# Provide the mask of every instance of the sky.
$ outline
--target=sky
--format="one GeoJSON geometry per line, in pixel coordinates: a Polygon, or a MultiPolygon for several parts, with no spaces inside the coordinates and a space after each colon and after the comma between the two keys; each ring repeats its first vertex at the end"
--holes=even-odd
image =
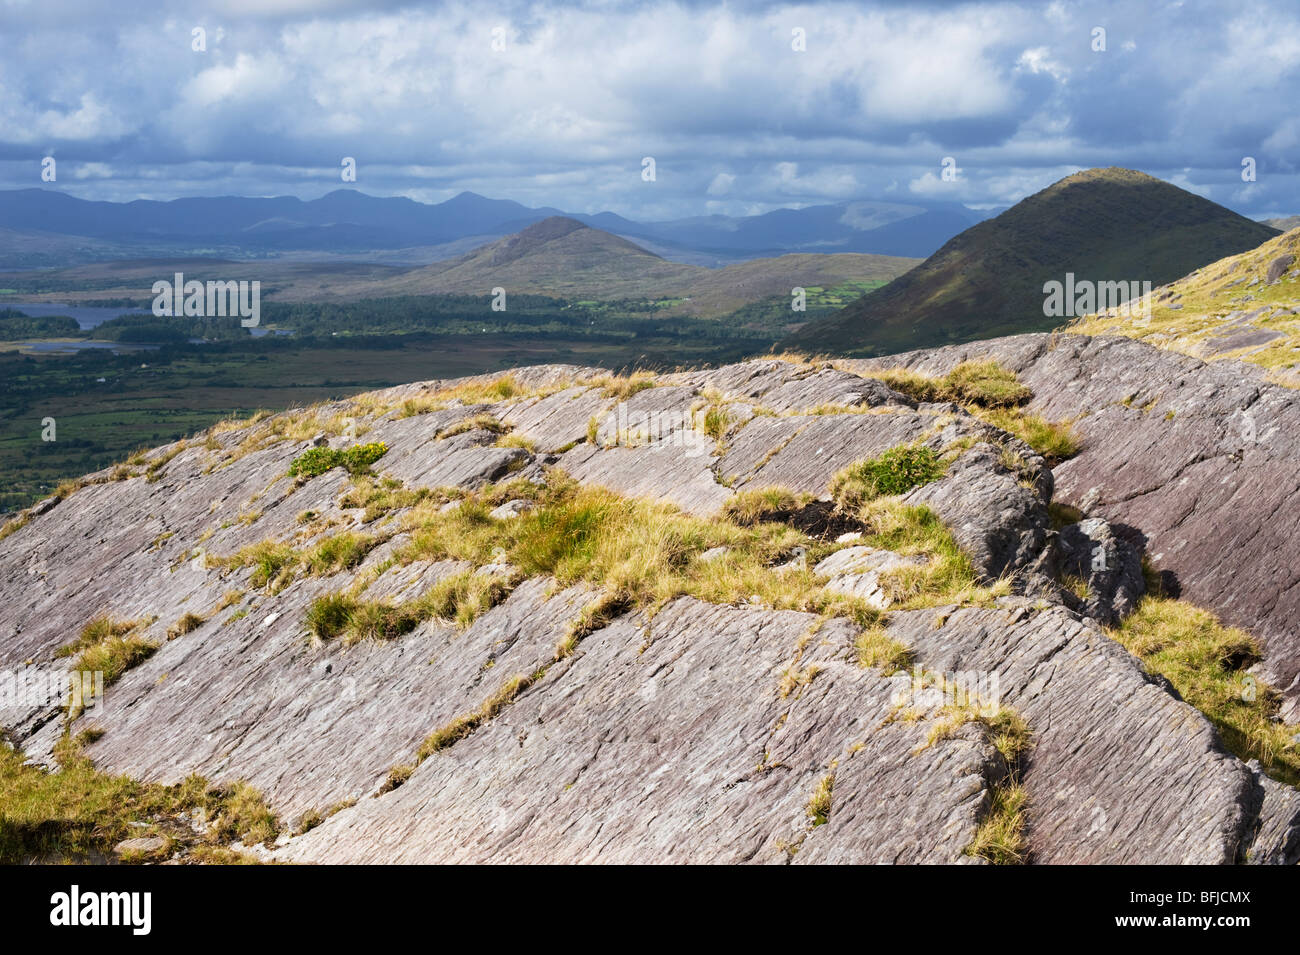
{"type": "Polygon", "coordinates": [[[464,190],[577,212],[613,211],[643,221],[716,213],[742,215],[856,198],[957,200],[982,210],[1007,205],[1081,168],[1115,165],[1142,169],[1252,217],[1300,214],[1300,5],[1291,0],[1210,2],[880,3],[459,2],[420,4],[342,0],[208,0],[204,3],[77,0],[0,0],[0,188],[52,187],[83,198],[117,200],[204,195],[295,195],[310,199],[342,187],[436,203],[464,190]],[[41,182],[44,157],[55,158],[56,181],[41,182]],[[356,160],[356,182],[342,180],[344,157],[356,160]],[[643,174],[647,156],[654,159],[654,180],[643,174]]]}

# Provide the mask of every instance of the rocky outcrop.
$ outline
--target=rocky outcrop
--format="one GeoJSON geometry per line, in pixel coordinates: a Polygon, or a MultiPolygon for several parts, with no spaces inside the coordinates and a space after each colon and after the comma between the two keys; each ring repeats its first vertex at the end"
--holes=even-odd
{"type": "MultiPolygon", "coordinates": [[[[977,713],[1000,700],[1024,716],[1033,742],[1017,768],[1028,798],[1027,856],[1042,862],[1293,862],[1300,824],[1296,795],[1225,752],[1207,720],[1156,682],[1096,625],[1128,610],[1140,594],[1140,544],[1108,494],[1078,495],[1087,471],[1070,462],[1055,480],[1098,515],[1057,530],[1049,517],[1054,475],[1028,447],[949,404],[919,404],[852,370],[763,360],[667,377],[623,400],[591,370],[555,365],[512,373],[523,393],[501,400],[439,398],[453,382],[418,383],[315,410],[317,422],[345,419],[356,438],[322,436],[290,414],[155,451],[134,475],[107,471],[66,498],[29,512],[27,524],[0,540],[0,670],[38,675],[59,669],[57,654],[97,614],[133,620],[158,649],[123,675],[71,729],[95,728],[85,750],[100,769],[171,783],[194,771],[218,781],[249,780],[286,822],[338,810],[310,833],[281,839],[276,857],[297,862],[971,862],[968,850],[1011,778],[993,730],[977,713]],[[390,640],[319,640],[310,635],[306,611],[325,593],[404,604],[469,571],[505,578],[503,557],[477,569],[462,561],[393,560],[409,537],[399,521],[423,488],[445,496],[504,480],[547,481],[556,465],[581,483],[668,500],[694,515],[714,516],[740,491],[777,485],[824,499],[836,471],[895,446],[918,441],[949,455],[945,475],[905,496],[940,515],[986,582],[1006,576],[1017,594],[983,606],[891,611],[885,632],[910,650],[917,669],[891,676],[858,663],[862,628],[848,619],[765,607],[757,597],[722,606],[680,596],[652,613],[626,607],[592,618],[598,590],[533,576],[465,628],[431,619],[390,640]],[[310,448],[356,441],[385,443],[376,471],[407,498],[377,516],[351,504],[352,480],[339,468],[301,483],[286,476],[291,461],[310,448]],[[268,584],[257,566],[225,559],[259,541],[306,549],[347,532],[368,537],[368,552],[355,567],[268,584]],[[935,673],[973,678],[978,694],[955,702],[934,690],[935,673]],[[1085,580],[1088,597],[1070,599],[1058,584],[1064,572],[1085,580]],[[417,759],[428,734],[451,725],[458,731],[417,759]]],[[[828,523],[819,538],[833,550],[808,568],[834,590],[888,606],[881,576],[924,560],[861,544],[828,523]]],[[[0,708],[0,723],[33,761],[48,761],[65,724],[59,705],[0,708]]],[[[1045,409],[1055,400],[1032,370],[1049,343],[1007,342],[1045,409]]],[[[511,492],[484,522],[505,528],[528,519],[528,498],[511,492]]],[[[806,567],[786,552],[769,569],[806,567]]]]}
{"type": "Polygon", "coordinates": [[[377,799],[365,800],[290,845],[283,855],[292,861],[593,862],[957,862],[973,836],[987,787],[991,748],[974,727],[959,737],[926,748],[927,721],[879,726],[893,711],[891,682],[853,662],[850,630],[838,623],[822,631],[802,663],[823,668],[799,696],[783,700],[776,687],[800,640],[815,622],[810,615],[714,607],[684,598],[653,619],[628,617],[586,638],[577,657],[552,671],[488,727],[423,763],[402,787],[377,799]],[[834,799],[826,825],[813,827],[807,805],[820,781],[832,776],[834,799]]]}
{"type": "Polygon", "coordinates": [[[901,613],[891,617],[890,632],[911,644],[928,668],[939,672],[996,674],[1001,701],[1019,711],[1036,731],[1026,764],[1025,785],[1030,794],[1031,837],[1036,861],[1054,863],[1227,863],[1239,860],[1250,844],[1258,814],[1251,771],[1223,751],[1211,729],[1195,711],[1149,680],[1139,663],[1105,636],[1060,612],[1010,608],[901,613]]]}
{"type": "Polygon", "coordinates": [[[1135,534],[1155,568],[1188,600],[1216,611],[1225,621],[1247,629],[1264,644],[1266,679],[1285,693],[1284,715],[1291,721],[1300,721],[1300,504],[1300,392],[1265,381],[1261,369],[1231,360],[1208,363],[1123,338],[1030,335],[897,356],[865,363],[843,362],[847,369],[903,367],[940,375],[965,359],[992,356],[1012,368],[1035,393],[1029,408],[1053,420],[1074,419],[1084,442],[1082,452],[1054,469],[1057,498],[1135,534]]]}

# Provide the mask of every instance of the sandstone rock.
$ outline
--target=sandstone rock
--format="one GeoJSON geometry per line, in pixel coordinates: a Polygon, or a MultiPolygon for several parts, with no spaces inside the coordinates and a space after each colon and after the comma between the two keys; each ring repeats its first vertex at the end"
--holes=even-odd
{"type": "Polygon", "coordinates": [[[118,855],[123,855],[129,853],[147,855],[160,851],[166,847],[167,841],[163,836],[142,836],[127,839],[120,842],[114,847],[113,852],[118,855]]]}
{"type": "Polygon", "coordinates": [[[1284,713],[1289,721],[1300,721],[1300,640],[1296,640],[1295,621],[1300,618],[1300,559],[1295,559],[1300,538],[1300,393],[1266,381],[1261,368],[1232,361],[1204,362],[1125,338],[1025,335],[844,365],[860,369],[899,366],[939,375],[968,358],[994,357],[1017,372],[1034,393],[1030,409],[1052,420],[1073,419],[1084,441],[1081,453],[1054,469],[1058,498],[1138,534],[1153,565],[1183,598],[1216,611],[1226,622],[1246,629],[1262,642],[1266,654],[1265,677],[1285,693],[1284,713]]]}
{"type": "Polygon", "coordinates": [[[975,731],[926,747],[927,721],[877,727],[892,710],[890,682],[852,662],[851,629],[832,621],[802,662],[823,668],[796,696],[782,701],[778,681],[813,616],[717,607],[682,598],[663,610],[650,626],[641,617],[625,618],[585,639],[576,657],[552,670],[487,727],[424,762],[401,788],[338,814],[282,850],[279,858],[295,861],[787,862],[819,862],[957,862],[973,834],[985,795],[991,748],[975,731]],[[827,774],[836,780],[826,825],[814,827],[806,809],[812,792],[827,774]]]}
{"type": "Polygon", "coordinates": [[[976,673],[997,684],[999,702],[1017,709],[1034,729],[1033,742],[1024,776],[1033,820],[1030,845],[1033,861],[1045,863],[1230,863],[1243,858],[1251,843],[1257,819],[1253,774],[1225,752],[1203,716],[1150,682],[1138,662],[1114,642],[1059,610],[961,609],[937,616],[932,610],[891,615],[889,632],[912,646],[928,670],[945,673],[976,673]]]}
{"type": "Polygon", "coordinates": [[[1141,550],[1128,541],[1119,537],[1108,523],[1098,518],[1093,518],[1062,528],[1057,539],[1062,553],[1059,570],[1084,582],[1087,596],[1079,602],[1078,611],[1106,625],[1115,624],[1134,610],[1146,589],[1141,564],[1141,550]]]}
{"type": "Polygon", "coordinates": [[[534,502],[524,499],[513,499],[503,503],[489,512],[489,517],[496,520],[506,520],[514,518],[528,511],[535,509],[534,502]]]}
{"type": "MultiPolygon", "coordinates": [[[[177,454],[156,483],[136,478],[86,486],[0,542],[0,668],[55,672],[57,650],[96,614],[135,619],[159,649],[112,685],[92,720],[105,734],[86,748],[99,769],[170,783],[196,771],[218,782],[249,779],[283,819],[357,799],[308,834],[281,842],[274,857],[293,861],[960,862],[1007,771],[978,720],[935,734],[943,701],[912,693],[909,719],[899,719],[899,679],[857,665],[857,628],[844,619],[678,598],[653,615],[626,613],[557,654],[596,592],[534,577],[464,630],[433,620],[388,643],[310,640],[303,620],[314,599],[353,586],[365,600],[410,602],[470,564],[454,561],[391,562],[409,540],[396,513],[361,528],[381,541],[356,569],[263,589],[218,559],[262,540],[303,546],[357,523],[339,504],[351,480],[341,468],[301,483],[285,476],[301,445],[280,441],[222,463],[249,435],[235,430],[177,454]],[[512,702],[418,766],[402,786],[373,798],[393,766],[410,763],[428,734],[467,716],[519,674],[531,682],[512,702]],[[167,641],[166,629],[190,610],[209,618],[197,629],[167,641]],[[831,794],[824,825],[808,813],[816,792],[831,794]],[[246,592],[217,612],[230,590],[246,592]]],[[[375,469],[412,487],[472,487],[509,475],[544,480],[541,462],[554,459],[579,481],[674,502],[700,517],[714,516],[738,489],[776,485],[822,497],[838,469],[909,441],[963,449],[940,480],[911,491],[906,501],[934,508],[986,577],[1010,574],[1033,596],[997,607],[893,612],[888,633],[909,645],[923,671],[997,674],[998,698],[1025,716],[1035,744],[1022,764],[1033,862],[1283,862],[1295,859],[1296,796],[1226,753],[1206,719],[1151,679],[1128,653],[1065,606],[1052,580],[1063,568],[1086,573],[1089,597],[1074,610],[1096,620],[1113,619],[1137,599],[1143,541],[1161,568],[1260,623],[1273,673],[1285,673],[1295,562],[1283,559],[1296,535],[1295,403],[1256,378],[1203,372],[1198,362],[1120,343],[1030,336],[988,344],[1035,389],[1034,410],[1056,419],[1084,411],[1085,452],[1058,469],[1059,494],[1090,512],[1084,521],[1053,532],[1047,509],[1055,484],[1040,457],[952,405],[916,405],[851,372],[767,360],[672,376],[629,399],[624,410],[670,421],[661,441],[602,448],[585,442],[589,419],[619,405],[564,366],[512,371],[518,382],[564,388],[546,397],[452,407],[401,418],[400,403],[453,383],[432,382],[385,390],[365,438],[389,444],[375,469]],[[724,442],[674,443],[698,432],[673,416],[693,408],[705,387],[778,414],[735,414],[724,442]],[[538,453],[498,446],[491,424],[438,439],[449,426],[488,414],[537,443],[538,453]],[[1245,560],[1257,578],[1246,582],[1217,550],[1245,560]]],[[[64,725],[58,703],[0,709],[0,723],[31,759],[47,762],[64,725]]],[[[869,600],[883,570],[908,559],[857,545],[834,552],[814,569],[869,600]]],[[[937,372],[964,352],[954,349],[900,359],[937,372]]],[[[513,577],[514,569],[496,559],[476,572],[513,577]]],[[[807,566],[788,551],[771,569],[807,566]]]]}
{"type": "Polygon", "coordinates": [[[1270,262],[1268,268],[1265,279],[1266,284],[1272,284],[1278,281],[1291,265],[1295,258],[1292,254],[1286,254],[1277,257],[1270,262]]]}
{"type": "Polygon", "coordinates": [[[854,546],[837,551],[817,564],[813,570],[814,574],[828,579],[826,585],[829,589],[852,596],[860,597],[879,609],[886,609],[891,601],[880,585],[880,577],[882,573],[910,565],[925,564],[924,558],[906,557],[890,551],[863,546],[854,546]]]}

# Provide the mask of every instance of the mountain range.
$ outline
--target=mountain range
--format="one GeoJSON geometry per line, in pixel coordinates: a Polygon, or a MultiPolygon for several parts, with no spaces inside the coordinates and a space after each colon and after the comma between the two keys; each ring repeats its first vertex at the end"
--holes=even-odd
{"type": "Polygon", "coordinates": [[[427,204],[401,197],[377,197],[344,188],[307,202],[295,197],[217,197],[119,203],[82,200],[50,188],[0,191],[0,269],[60,267],[114,259],[209,256],[228,258],[348,259],[412,266],[453,258],[472,248],[559,214],[637,242],[668,259],[709,266],[794,252],[857,252],[922,258],[984,215],[955,202],[857,200],[739,217],[716,215],[659,222],[636,222],[610,212],[577,214],[464,192],[442,203],[427,204]]]}
{"type": "Polygon", "coordinates": [[[151,301],[151,283],[179,272],[198,281],[235,278],[260,281],[265,300],[284,302],[339,302],[396,297],[457,294],[487,296],[500,287],[510,294],[536,294],[569,299],[604,301],[626,299],[655,301],[661,313],[717,318],[760,300],[781,297],[788,309],[794,287],[822,291],[842,287],[843,302],[851,301],[864,288],[892,280],[917,264],[919,259],[861,253],[796,253],[738,262],[718,268],[671,261],[632,242],[569,217],[551,216],[455,258],[411,269],[368,263],[315,263],[275,260],[237,262],[224,259],[147,259],[93,263],[44,273],[4,272],[0,285],[13,291],[2,297],[15,301],[67,301],[70,290],[79,301],[151,301]]]}

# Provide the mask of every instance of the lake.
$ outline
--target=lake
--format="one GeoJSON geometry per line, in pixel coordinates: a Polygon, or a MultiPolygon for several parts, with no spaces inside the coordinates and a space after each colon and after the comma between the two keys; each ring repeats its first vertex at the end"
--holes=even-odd
{"type": "Polygon", "coordinates": [[[92,329],[106,321],[121,315],[146,313],[148,309],[121,307],[86,306],[75,306],[47,303],[28,303],[2,302],[0,308],[12,308],[34,317],[57,315],[73,317],[82,330],[92,329]]]}

